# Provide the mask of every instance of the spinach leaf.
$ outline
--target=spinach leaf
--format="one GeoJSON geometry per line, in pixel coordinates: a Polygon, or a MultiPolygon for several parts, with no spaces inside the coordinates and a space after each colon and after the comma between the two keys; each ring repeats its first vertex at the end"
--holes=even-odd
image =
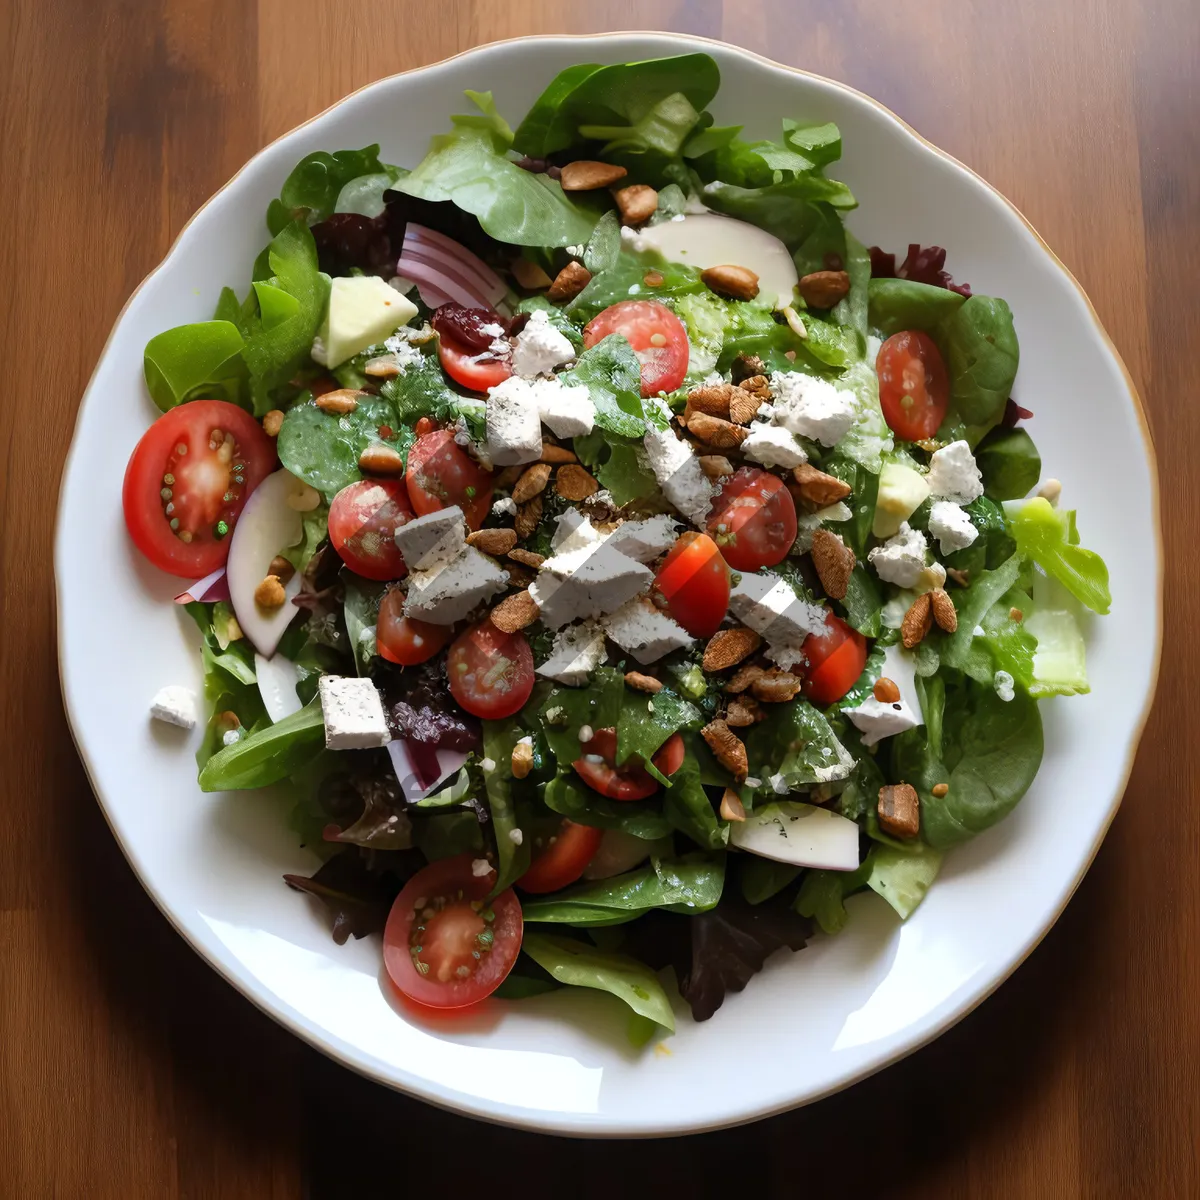
{"type": "Polygon", "coordinates": [[[933,333],[943,321],[952,316],[964,303],[966,298],[960,294],[941,287],[899,278],[872,278],[868,286],[868,318],[870,327],[886,338],[904,330],[918,330],[933,333]]]}
{"type": "Polygon", "coordinates": [[[1020,557],[1014,555],[994,571],[985,571],[973,577],[968,588],[954,590],[952,594],[956,609],[958,621],[956,631],[944,640],[941,647],[941,660],[948,665],[962,669],[967,662],[975,636],[975,629],[980,626],[986,613],[1014,586],[1021,571],[1020,557]]]}
{"type": "Polygon", "coordinates": [[[623,688],[619,720],[617,722],[617,765],[625,765],[632,757],[648,764],[654,754],[674,732],[699,729],[704,723],[702,715],[696,707],[666,688],[652,696],[623,688]]]}
{"type": "Polygon", "coordinates": [[[465,421],[469,433],[477,442],[486,440],[486,402],[461,395],[448,386],[435,354],[425,354],[420,361],[409,366],[404,373],[386,382],[379,393],[394,405],[395,415],[401,426],[413,426],[424,415],[449,426],[454,425],[460,417],[465,421]]]}
{"type": "Polygon", "coordinates": [[[719,69],[710,55],[690,54],[609,66],[577,65],[559,74],[536,101],[516,131],[513,145],[519,153],[540,159],[589,139],[619,142],[621,149],[660,149],[674,145],[676,152],[701,112],[714,98],[720,83],[719,69]]]}
{"type": "Polygon", "coordinates": [[[1010,308],[1004,300],[974,294],[939,325],[936,338],[945,358],[949,376],[952,408],[968,426],[990,426],[1000,420],[1011,392],[1019,361],[1019,349],[1010,308]]]}
{"type": "Polygon", "coordinates": [[[421,817],[413,822],[412,837],[414,845],[432,862],[469,852],[478,854],[483,852],[484,843],[478,818],[474,811],[466,810],[421,817]]]}
{"type": "Polygon", "coordinates": [[[796,912],[805,917],[815,918],[822,931],[829,935],[837,934],[845,925],[848,915],[844,906],[845,899],[865,885],[870,872],[870,856],[854,872],[842,872],[827,870],[810,870],[806,872],[794,905],[796,912]]]}
{"type": "Polygon", "coordinates": [[[214,754],[200,770],[199,783],[203,791],[237,790],[262,787],[288,777],[316,756],[324,746],[324,721],[320,703],[314,700],[297,712],[246,736],[214,754]]]}
{"type": "Polygon", "coordinates": [[[516,308],[517,313],[531,313],[544,310],[550,323],[571,342],[577,353],[583,348],[582,334],[561,307],[552,304],[541,294],[523,299],[516,308]]]}
{"type": "Polygon", "coordinates": [[[906,731],[893,739],[891,768],[893,777],[914,785],[920,794],[923,840],[940,850],[968,839],[1004,818],[1026,793],[1040,766],[1043,750],[1042,724],[1036,701],[1021,691],[1009,702],[1001,701],[992,687],[967,679],[957,684],[947,684],[940,752],[934,745],[928,726],[906,731]],[[940,782],[949,785],[945,796],[934,796],[931,789],[940,782]]]}
{"type": "Polygon", "coordinates": [[[483,753],[495,764],[492,770],[485,772],[485,786],[495,840],[498,866],[497,879],[491,894],[495,896],[511,886],[530,867],[531,843],[523,838],[520,844],[515,844],[508,834],[522,825],[515,793],[516,787],[511,766],[512,750],[524,732],[513,719],[502,721],[483,721],[483,753]]]}
{"type": "Polygon", "coordinates": [[[303,572],[326,538],[328,530],[328,508],[323,504],[302,515],[302,534],[300,539],[295,545],[281,549],[280,554],[299,572],[303,572]]]}
{"type": "Polygon", "coordinates": [[[374,220],[386,211],[385,193],[393,187],[395,182],[408,172],[394,167],[388,167],[382,172],[363,175],[346,182],[338,194],[334,208],[336,214],[354,214],[374,220]]]}
{"type": "Polygon", "coordinates": [[[279,197],[268,206],[266,221],[273,237],[292,221],[301,220],[310,225],[323,221],[333,213],[343,188],[359,176],[383,174],[391,179],[396,168],[386,168],[378,158],[379,148],[377,144],[356,151],[346,150],[331,153],[318,151],[303,158],[285,180],[279,197]]]}
{"type": "MultiPolygon", "coordinates": [[[[486,234],[507,244],[552,247],[588,242],[598,214],[573,202],[554,178],[522,169],[506,156],[511,141],[491,119],[482,122],[474,115],[452,117],[454,131],[433,138],[429,152],[411,173],[397,182],[395,190],[430,202],[448,201],[476,217],[486,234]]],[[[486,105],[480,107],[487,119],[491,93],[485,93],[486,105]]]]}
{"type": "Polygon", "coordinates": [[[560,983],[606,991],[619,998],[636,1013],[673,1032],[675,1027],[673,1010],[661,983],[650,968],[634,959],[620,954],[604,954],[583,942],[526,929],[522,943],[522,950],[560,983]]]}
{"type": "Polygon", "coordinates": [[[629,438],[641,438],[645,432],[645,417],[641,399],[641,377],[640,364],[628,341],[620,334],[612,334],[583,352],[573,367],[558,376],[566,386],[581,384],[587,387],[594,405],[596,426],[605,432],[629,438]]]}
{"type": "Polygon", "coordinates": [[[800,873],[800,868],[758,856],[746,854],[737,856],[740,867],[739,880],[743,898],[751,905],[761,904],[791,884],[800,873]]]}
{"type": "Polygon", "coordinates": [[[751,775],[759,778],[765,791],[770,792],[768,776],[780,774],[792,790],[822,782],[830,782],[846,778],[854,768],[854,762],[835,735],[826,717],[806,701],[798,699],[792,703],[767,706],[770,711],[764,720],[747,730],[744,738],[751,775]]]}
{"type": "Polygon", "coordinates": [[[598,273],[568,307],[571,318],[582,324],[613,304],[638,294],[645,286],[643,282],[645,274],[652,269],[662,275],[663,281],[652,290],[654,298],[668,302],[682,295],[703,293],[707,291],[697,271],[681,264],[668,263],[660,255],[636,254],[622,249],[616,265],[611,269],[598,273]]]}
{"type": "Polygon", "coordinates": [[[603,829],[616,829],[646,841],[654,841],[670,835],[672,826],[662,811],[660,803],[655,800],[621,802],[608,799],[582,783],[571,770],[563,770],[546,784],[542,799],[548,808],[580,824],[603,829]]]}
{"type": "Polygon", "coordinates": [[[312,344],[323,318],[329,291],[329,279],[318,270],[316,247],[310,230],[302,222],[294,221],[282,227],[265,252],[271,275],[265,282],[296,302],[289,315],[268,323],[260,313],[247,312],[243,305],[243,358],[250,374],[253,410],[260,417],[273,406],[272,393],[274,389],[288,383],[299,368],[310,362],[312,344]]]}
{"type": "Polygon", "coordinates": [[[840,535],[861,560],[866,557],[878,492],[879,480],[878,472],[874,472],[852,458],[844,457],[838,454],[825,461],[821,469],[851,486],[852,492],[845,502],[850,507],[852,515],[849,520],[842,522],[829,522],[829,528],[840,535]]]}
{"type": "Polygon", "coordinates": [[[147,343],[144,353],[144,376],[152,398],[159,409],[165,411],[190,399],[215,398],[238,403],[246,378],[246,369],[241,354],[244,343],[236,324],[223,319],[178,326],[155,336],[147,343]]]}
{"type": "Polygon", "coordinates": [[[869,287],[871,276],[871,262],[868,250],[854,235],[846,231],[846,250],[843,258],[850,281],[850,290],[834,309],[832,315],[836,323],[856,333],[856,357],[864,356],[868,331],[869,287]]]}
{"type": "Polygon", "coordinates": [[[622,673],[613,668],[601,667],[594,672],[589,686],[585,688],[571,688],[559,685],[549,690],[537,714],[547,743],[563,769],[580,756],[579,728],[586,725],[594,729],[616,727],[625,690],[622,673]]]}
{"type": "MultiPolygon", "coordinates": [[[[854,423],[838,443],[837,451],[839,459],[852,461],[865,469],[869,474],[877,476],[882,468],[884,455],[893,448],[893,439],[891,431],[883,417],[879,399],[878,379],[875,368],[864,359],[850,364],[837,381],[839,389],[853,393],[857,402],[857,412],[854,423]]],[[[859,509],[865,502],[863,493],[859,492],[856,496],[856,504],[859,509]]],[[[874,501],[872,497],[871,506],[873,514],[874,501]]]]}
{"type": "Polygon", "coordinates": [[[1025,496],[1038,482],[1041,472],[1041,458],[1031,437],[1024,428],[996,428],[978,444],[975,452],[976,462],[982,474],[986,495],[996,501],[1016,500],[1025,496]]]}
{"type": "Polygon", "coordinates": [[[599,219],[584,251],[583,262],[586,269],[594,275],[600,272],[613,269],[617,265],[621,252],[620,221],[616,210],[609,210],[599,219]]]}
{"type": "Polygon", "coordinates": [[[311,400],[294,405],[287,412],[276,442],[280,460],[289,471],[321,492],[329,503],[345,487],[363,477],[358,465],[360,455],[367,446],[381,442],[379,427],[396,425],[395,410],[387,398],[362,395],[353,412],[339,415],[324,412],[311,400]]]}
{"type": "Polygon", "coordinates": [[[869,868],[866,884],[890,904],[902,920],[907,919],[920,904],[937,874],[943,857],[942,852],[917,842],[902,847],[880,844],[873,847],[867,861],[869,868]]]}
{"type": "Polygon", "coordinates": [[[1014,554],[1016,546],[1003,511],[995,501],[984,495],[964,507],[977,532],[977,537],[970,546],[943,556],[943,564],[974,576],[984,569],[996,569],[1014,554]]]}
{"type": "Polygon", "coordinates": [[[339,573],[344,586],[344,619],[357,674],[363,676],[367,675],[370,662],[376,651],[375,627],[378,616],[380,601],[385,590],[385,584],[363,578],[344,568],[339,573]]]}
{"type": "Polygon", "coordinates": [[[883,600],[880,585],[867,569],[864,562],[860,561],[855,565],[848,582],[846,594],[841,603],[845,612],[845,619],[853,628],[867,637],[875,638],[880,635],[883,600]]]}
{"type": "Polygon", "coordinates": [[[662,802],[664,815],[671,826],[705,849],[723,850],[728,840],[728,827],[721,824],[701,782],[699,763],[694,755],[689,754],[670,780],[672,786],[664,789],[662,802]]]}
{"type": "Polygon", "coordinates": [[[617,435],[609,434],[609,453],[607,459],[596,469],[596,477],[601,486],[609,490],[615,503],[620,506],[656,495],[659,489],[658,481],[648,466],[640,443],[619,440],[617,435]]]}
{"type": "Polygon", "coordinates": [[[714,907],[720,899],[724,881],[725,855],[692,854],[676,860],[654,859],[652,865],[613,878],[577,886],[552,896],[532,898],[523,904],[525,923],[561,923],[584,926],[624,923],[651,909],[664,908],[683,913],[701,913],[714,907]]]}
{"type": "Polygon", "coordinates": [[[1020,555],[1033,561],[1087,607],[1100,614],[1108,614],[1111,603],[1108,569],[1100,555],[1077,544],[1073,512],[1059,513],[1044,498],[1036,497],[1030,500],[1008,502],[1003,506],[1020,555]]]}

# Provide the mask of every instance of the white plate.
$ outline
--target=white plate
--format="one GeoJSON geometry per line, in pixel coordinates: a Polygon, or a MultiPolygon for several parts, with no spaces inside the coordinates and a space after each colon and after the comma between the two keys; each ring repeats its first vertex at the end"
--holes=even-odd
{"type": "Polygon", "coordinates": [[[62,686],[75,739],[113,831],[148,892],[191,945],[258,1006],[314,1046],[368,1076],[445,1107],[512,1125],[576,1134],[632,1136],[696,1131],[746,1121],[810,1101],[846,1086],[926,1043],[978,1004],[1025,958],[1058,916],[1089,864],[1118,805],[1153,691],[1160,643],[1161,561],[1155,469],[1147,429],[1126,371],[1078,285],[1008,202],[873,101],[843,86],[711,42],[636,33],[587,39],[539,38],[498,44],[367,87],[262,151],[200,211],[121,314],[83,401],[62,491],[56,547],[62,686]],[[266,234],[262,215],[295,161],[312,151],[382,142],[384,160],[413,165],[471,88],[494,90],[500,110],[514,122],[557,71],[579,61],[623,62],[692,49],[712,53],[724,81],[714,107],[718,123],[743,123],[754,136],[777,136],[781,116],[840,124],[846,154],[833,170],[862,202],[850,223],[864,241],[902,250],[909,241],[946,245],[955,277],[1011,303],[1023,351],[1016,395],[1037,415],[1032,427],[1048,473],[1061,479],[1087,544],[1104,555],[1112,571],[1113,614],[1088,630],[1091,695],[1045,704],[1046,758],[1032,790],[1010,819],[953,854],[918,914],[903,927],[874,895],[857,897],[846,933],[779,959],[704,1025],[683,1018],[666,1051],[635,1053],[624,1042],[622,1006],[603,995],[575,992],[493,1007],[473,1023],[422,1026],[396,1010],[381,987],[380,947],[374,939],[337,948],[315,906],[280,883],[281,873],[310,871],[315,863],[286,828],[287,807],[262,794],[203,795],[196,786],[192,736],[148,722],[149,699],[166,683],[199,684],[197,637],[170,600],[178,584],[146,566],[125,536],[119,495],[126,458],[156,413],[141,383],[142,350],[149,337],[177,323],[209,318],[222,284],[244,289],[266,234]]]}

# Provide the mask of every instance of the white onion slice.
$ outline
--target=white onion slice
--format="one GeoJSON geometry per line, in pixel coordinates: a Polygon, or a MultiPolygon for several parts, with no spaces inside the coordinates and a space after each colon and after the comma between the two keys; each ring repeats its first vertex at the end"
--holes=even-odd
{"type": "Polygon", "coordinates": [[[280,653],[268,659],[256,651],[255,661],[257,684],[267,714],[274,724],[286,717],[298,711],[303,707],[296,690],[299,674],[296,664],[280,653]]]}
{"type": "Polygon", "coordinates": [[[393,768],[406,799],[410,802],[415,802],[432,793],[448,778],[462,768],[468,757],[466,752],[440,748],[436,753],[439,769],[439,778],[427,787],[419,782],[408,753],[407,742],[403,739],[393,739],[387,745],[393,768]]]}
{"type": "Polygon", "coordinates": [[[188,589],[175,597],[175,603],[182,605],[193,602],[209,602],[228,600],[230,596],[225,566],[221,566],[213,572],[189,586],[188,589]]]}
{"type": "Polygon", "coordinates": [[[405,241],[427,253],[419,256],[432,258],[445,264],[454,264],[465,277],[478,281],[478,289],[490,306],[497,304],[507,292],[507,288],[500,276],[481,259],[459,243],[445,235],[421,225],[409,224],[406,228],[405,241]]]}

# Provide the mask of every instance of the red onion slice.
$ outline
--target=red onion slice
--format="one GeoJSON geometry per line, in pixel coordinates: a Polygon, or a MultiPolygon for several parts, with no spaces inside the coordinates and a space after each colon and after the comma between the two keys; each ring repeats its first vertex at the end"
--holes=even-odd
{"type": "Polygon", "coordinates": [[[425,257],[434,257],[434,251],[441,252],[438,261],[454,263],[469,277],[478,281],[480,291],[489,306],[495,306],[507,292],[507,288],[500,276],[481,259],[459,243],[439,232],[417,224],[408,224],[405,235],[406,251],[409,243],[429,252],[425,257]]]}
{"type": "Polygon", "coordinates": [[[189,586],[188,589],[175,597],[175,603],[184,604],[195,602],[205,602],[228,601],[230,597],[225,565],[189,586]]]}
{"type": "Polygon", "coordinates": [[[423,299],[429,307],[438,307],[451,299],[467,308],[489,307],[481,295],[464,287],[443,272],[421,260],[411,257],[406,253],[400,257],[396,265],[397,272],[415,281],[423,299]],[[440,303],[434,303],[435,293],[440,299],[440,303]]]}
{"type": "Polygon", "coordinates": [[[411,803],[424,798],[463,766],[468,756],[467,752],[445,749],[436,750],[438,769],[437,778],[427,784],[420,781],[409,743],[403,739],[393,739],[387,746],[394,770],[405,798],[411,803]]]}

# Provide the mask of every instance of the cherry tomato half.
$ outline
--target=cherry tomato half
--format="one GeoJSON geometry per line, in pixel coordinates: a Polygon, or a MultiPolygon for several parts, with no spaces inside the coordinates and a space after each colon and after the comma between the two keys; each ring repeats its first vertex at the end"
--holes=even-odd
{"type": "Polygon", "coordinates": [[[413,519],[414,514],[404,482],[398,479],[363,479],[350,484],[337,493],[330,507],[328,526],[330,540],[336,552],[353,571],[366,578],[381,581],[401,578],[408,572],[394,540],[395,529],[413,519]]]}
{"type": "Polygon", "coordinates": [[[123,513],[131,537],[138,549],[157,567],[174,575],[195,578],[216,570],[228,557],[230,534],[249,495],[276,466],[276,446],[249,414],[231,402],[200,400],[182,404],[159,417],[138,442],[126,468],[123,486],[123,513]]]}
{"type": "Polygon", "coordinates": [[[507,379],[513,373],[510,364],[500,359],[486,358],[480,359],[476,354],[458,347],[450,342],[444,336],[439,340],[438,353],[442,367],[453,380],[471,391],[483,393],[507,379]]]}
{"type": "Polygon", "coordinates": [[[381,599],[376,628],[376,645],[378,653],[387,660],[405,666],[417,665],[433,657],[451,640],[453,626],[433,624],[402,615],[406,595],[399,589],[390,589],[381,599]]]}
{"type": "Polygon", "coordinates": [[[794,500],[782,480],[769,472],[753,467],[743,467],[730,476],[713,502],[707,529],[728,565],[739,571],[752,571],[781,562],[787,555],[797,537],[797,520],[794,500]]]}
{"type": "Polygon", "coordinates": [[[493,490],[492,475],[456,443],[452,430],[438,429],[418,437],[410,449],[407,462],[406,481],[413,508],[420,516],[454,505],[461,507],[468,526],[473,530],[479,528],[490,511],[493,490]]]}
{"type": "Polygon", "coordinates": [[[715,542],[707,535],[689,531],[681,535],[658,571],[654,585],[666,601],[671,616],[696,638],[708,638],[717,631],[727,611],[730,594],[730,571],[715,542]]]}
{"type": "Polygon", "coordinates": [[[473,855],[469,853],[433,862],[413,876],[394,901],[384,932],[384,963],[392,983],[409,999],[431,1008],[455,1009],[474,1004],[489,996],[509,974],[517,958],[524,933],[520,904],[511,888],[484,904],[496,878],[494,871],[480,877],[472,872],[473,855]]]}
{"type": "Polygon", "coordinates": [[[619,302],[602,311],[588,323],[584,330],[584,346],[589,348],[611,334],[619,334],[627,339],[641,365],[642,397],[675,390],[683,384],[689,361],[689,345],[686,328],[678,317],[661,302],[648,300],[632,300],[619,302]]]}
{"type": "Polygon", "coordinates": [[[823,706],[831,704],[842,698],[856,683],[866,665],[867,651],[865,638],[845,622],[831,613],[826,618],[824,632],[808,635],[801,648],[809,665],[803,688],[804,695],[816,705],[823,706]]]}
{"type": "Polygon", "coordinates": [[[926,332],[909,330],[892,335],[881,345],[876,364],[882,410],[888,425],[900,439],[914,441],[933,437],[943,422],[949,402],[949,384],[947,370],[937,346],[926,332]]]}
{"type": "Polygon", "coordinates": [[[523,632],[504,633],[486,619],[462,632],[450,648],[447,660],[450,692],[457,703],[470,714],[489,720],[503,719],[519,711],[531,694],[535,678],[532,652],[523,632]]]}
{"type": "Polygon", "coordinates": [[[566,818],[547,826],[544,832],[536,832],[531,865],[516,884],[526,892],[541,894],[556,891],[578,880],[598,849],[603,833],[601,829],[575,823],[566,818]]]}
{"type": "MultiPolygon", "coordinates": [[[[644,799],[656,792],[661,785],[640,763],[628,763],[620,768],[616,764],[617,735],[614,727],[595,730],[592,738],[582,745],[583,756],[572,763],[574,771],[594,790],[614,800],[624,801],[644,799]]],[[[670,776],[682,765],[685,753],[682,737],[677,733],[672,735],[652,757],[653,764],[663,775],[670,776]]]]}

